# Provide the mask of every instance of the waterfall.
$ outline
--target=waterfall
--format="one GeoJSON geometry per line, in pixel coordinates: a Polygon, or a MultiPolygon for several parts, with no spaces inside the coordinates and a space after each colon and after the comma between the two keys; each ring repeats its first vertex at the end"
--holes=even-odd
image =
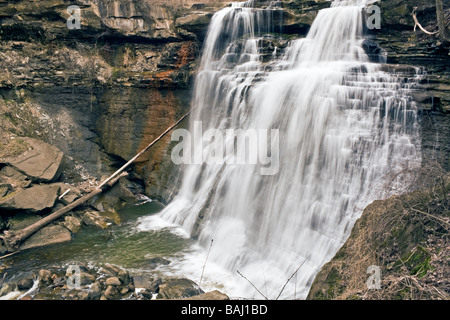
{"type": "MultiPolygon", "coordinates": [[[[201,122],[202,130],[214,129],[224,133],[227,129],[277,130],[278,134],[266,138],[265,144],[269,146],[274,168],[273,174],[261,174],[267,163],[239,164],[228,157],[223,161],[207,161],[213,156],[205,139],[197,135],[191,140],[192,148],[203,150],[203,163],[184,164],[180,192],[159,216],[165,220],[179,225],[207,249],[214,238],[209,260],[235,273],[237,269],[270,298],[275,298],[287,280],[301,264],[295,277],[287,285],[280,298],[305,298],[316,274],[325,263],[331,259],[349,235],[353,225],[365,206],[373,201],[402,191],[407,177],[392,179],[392,174],[406,167],[413,169],[421,164],[418,115],[409,95],[412,84],[405,82],[403,78],[383,71],[382,65],[370,62],[362,46],[364,39],[363,6],[374,1],[335,1],[330,8],[320,10],[306,37],[293,41],[283,50],[275,47],[267,60],[266,45],[276,31],[271,19],[274,8],[254,8],[253,2],[235,3],[215,14],[210,24],[196,81],[192,104],[194,108],[189,131],[193,133],[201,122]]],[[[247,281],[241,278],[239,296],[262,298],[247,281]]],[[[235,148],[235,139],[224,139],[225,147],[235,148]]]]}

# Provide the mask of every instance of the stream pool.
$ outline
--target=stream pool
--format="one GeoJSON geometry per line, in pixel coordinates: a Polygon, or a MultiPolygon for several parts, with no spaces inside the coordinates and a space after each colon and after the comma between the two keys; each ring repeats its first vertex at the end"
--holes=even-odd
{"type": "Polygon", "coordinates": [[[7,272],[7,278],[14,278],[25,272],[36,272],[42,269],[64,268],[70,265],[80,265],[96,269],[107,263],[119,266],[127,270],[132,274],[148,274],[153,276],[168,277],[186,277],[197,283],[202,279],[200,285],[205,292],[217,289],[225,293],[230,292],[236,292],[235,282],[239,279],[207,260],[207,253],[178,226],[166,222],[157,215],[164,206],[155,201],[149,201],[136,205],[128,206],[120,211],[121,223],[104,230],[89,226],[83,226],[79,232],[72,236],[72,241],[59,244],[26,250],[0,261],[3,274],[7,272]],[[147,227],[142,229],[140,221],[145,218],[147,227]],[[157,262],[166,260],[171,263],[166,264],[157,262]],[[203,267],[204,273],[202,278],[203,267]]]}

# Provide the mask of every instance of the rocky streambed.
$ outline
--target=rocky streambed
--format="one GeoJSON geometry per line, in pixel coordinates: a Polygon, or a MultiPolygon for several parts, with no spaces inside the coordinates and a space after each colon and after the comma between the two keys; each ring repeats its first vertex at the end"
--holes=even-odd
{"type": "Polygon", "coordinates": [[[41,269],[37,271],[28,271],[6,281],[2,280],[0,292],[0,299],[37,300],[140,300],[165,299],[187,299],[192,298],[210,300],[229,300],[228,296],[217,290],[205,293],[195,282],[186,278],[169,278],[164,280],[159,277],[140,275],[132,275],[126,270],[114,265],[107,264],[99,268],[92,268],[81,265],[75,267],[71,265],[66,268],[41,269]]]}
{"type": "MultiPolygon", "coordinates": [[[[168,229],[151,232],[141,232],[136,228],[139,217],[157,213],[164,205],[143,195],[143,186],[122,177],[114,186],[34,233],[22,242],[16,251],[11,251],[0,237],[0,299],[68,299],[73,300],[164,299],[179,299],[202,295],[200,299],[229,299],[217,290],[207,293],[193,281],[176,273],[164,272],[172,262],[171,257],[177,258],[184,251],[188,250],[192,242],[188,237],[179,237],[168,229]]],[[[86,177],[83,181],[76,183],[63,182],[65,170],[76,170],[66,163],[64,153],[56,147],[36,139],[24,137],[12,140],[1,149],[0,190],[0,230],[4,236],[6,231],[17,232],[35,223],[50,213],[70,204],[94,189],[101,181],[86,177]]]]}

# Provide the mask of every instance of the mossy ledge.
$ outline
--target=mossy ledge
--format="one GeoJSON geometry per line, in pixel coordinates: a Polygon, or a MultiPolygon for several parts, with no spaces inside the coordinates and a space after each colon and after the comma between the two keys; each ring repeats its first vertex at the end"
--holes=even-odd
{"type": "Polygon", "coordinates": [[[331,261],[325,264],[314,280],[307,298],[312,300],[351,299],[415,300],[422,299],[448,299],[450,295],[450,281],[448,263],[450,256],[449,234],[450,218],[450,175],[441,177],[441,182],[431,188],[413,192],[383,200],[375,201],[365,208],[364,212],[355,224],[350,236],[331,261]],[[370,265],[379,266],[381,289],[369,289],[366,283],[371,274],[366,271],[370,265]]]}

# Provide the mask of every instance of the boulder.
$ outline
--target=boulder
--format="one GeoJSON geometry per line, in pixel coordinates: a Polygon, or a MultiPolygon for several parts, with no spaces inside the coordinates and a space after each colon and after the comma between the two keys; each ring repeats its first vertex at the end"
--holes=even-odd
{"type": "MultiPolygon", "coordinates": [[[[91,206],[99,211],[104,211],[117,212],[121,209],[127,204],[131,203],[135,203],[137,201],[134,195],[127,187],[131,183],[126,179],[120,179],[113,187],[101,194],[93,198],[87,203],[91,206]]],[[[108,177],[105,176],[100,179],[103,181],[108,177]]]]}
{"type": "Polygon", "coordinates": [[[86,272],[81,272],[80,275],[81,285],[89,285],[94,283],[95,281],[95,276],[92,275],[86,272]]]}
{"type": "Polygon", "coordinates": [[[73,233],[77,233],[80,230],[81,226],[81,219],[78,218],[73,216],[66,216],[63,224],[64,226],[65,227],[73,233]]]}
{"type": "Polygon", "coordinates": [[[45,269],[41,269],[40,271],[39,269],[38,275],[39,283],[42,285],[49,285],[53,283],[51,276],[52,276],[51,271],[45,269]]]}
{"type": "Polygon", "coordinates": [[[82,195],[79,189],[73,186],[63,183],[54,183],[54,185],[56,185],[60,187],[60,194],[65,196],[58,200],[65,206],[66,206],[73,202],[82,196],[82,195]]]}
{"type": "Polygon", "coordinates": [[[71,235],[70,231],[62,226],[58,225],[50,225],[41,229],[32,235],[28,238],[20,245],[19,250],[23,250],[31,248],[44,246],[54,244],[60,243],[67,242],[71,240],[71,235]]]}
{"type": "Polygon", "coordinates": [[[107,279],[106,280],[106,285],[111,286],[116,286],[116,287],[121,285],[121,280],[120,282],[119,278],[115,277],[111,277],[107,279]]]}
{"type": "Polygon", "coordinates": [[[30,138],[20,138],[28,147],[24,152],[17,156],[11,157],[7,157],[0,159],[0,162],[8,165],[27,175],[29,177],[36,181],[43,181],[48,182],[56,180],[59,176],[62,170],[63,159],[64,155],[63,152],[56,147],[38,140],[30,138]]]}
{"type": "Polygon", "coordinates": [[[159,278],[155,279],[147,275],[133,275],[133,279],[134,287],[137,288],[146,290],[153,293],[158,291],[159,290],[159,286],[162,282],[163,281],[159,278]]]}
{"type": "Polygon", "coordinates": [[[194,282],[186,278],[173,278],[171,279],[166,279],[163,283],[159,285],[159,292],[157,298],[160,299],[179,299],[186,298],[202,294],[205,292],[194,282]]]}
{"type": "Polygon", "coordinates": [[[89,211],[84,214],[84,215],[82,219],[83,223],[86,225],[98,227],[102,229],[106,229],[114,223],[115,224],[119,224],[120,222],[120,218],[117,213],[113,212],[106,212],[108,211],[101,212],[93,211],[89,211]]]}
{"type": "Polygon", "coordinates": [[[103,295],[106,299],[111,300],[116,300],[120,298],[120,294],[118,290],[115,286],[109,285],[111,286],[108,286],[103,295]]]}
{"type": "Polygon", "coordinates": [[[184,300],[230,300],[230,298],[228,296],[221,292],[217,290],[215,290],[210,292],[209,292],[194,296],[187,298],[182,299],[184,300]]]}
{"type": "Polygon", "coordinates": [[[36,185],[32,187],[25,189],[20,189],[14,192],[7,195],[6,197],[0,198],[0,209],[11,210],[24,210],[37,213],[45,209],[51,208],[54,206],[59,195],[60,187],[56,185],[36,185]]]}
{"type": "MultiPolygon", "coordinates": [[[[1,169],[0,170],[0,183],[3,183],[8,184],[13,188],[24,188],[28,187],[31,183],[27,176],[13,168],[9,166],[6,166],[1,169]]],[[[1,193],[0,191],[0,196],[2,196],[1,193]]]]}
{"type": "Polygon", "coordinates": [[[22,212],[13,216],[8,220],[7,225],[8,229],[13,230],[19,230],[25,228],[41,219],[41,217],[35,214],[22,212]]]}
{"type": "Polygon", "coordinates": [[[96,281],[91,285],[89,292],[89,299],[94,300],[95,300],[99,299],[102,295],[102,290],[100,282],[96,281]]]}
{"type": "Polygon", "coordinates": [[[18,290],[28,290],[33,287],[34,281],[34,275],[32,274],[27,274],[17,282],[17,286],[18,290]]]}
{"type": "Polygon", "coordinates": [[[122,269],[120,267],[110,264],[106,264],[99,270],[103,273],[105,273],[108,275],[113,276],[117,276],[122,269]]]}

